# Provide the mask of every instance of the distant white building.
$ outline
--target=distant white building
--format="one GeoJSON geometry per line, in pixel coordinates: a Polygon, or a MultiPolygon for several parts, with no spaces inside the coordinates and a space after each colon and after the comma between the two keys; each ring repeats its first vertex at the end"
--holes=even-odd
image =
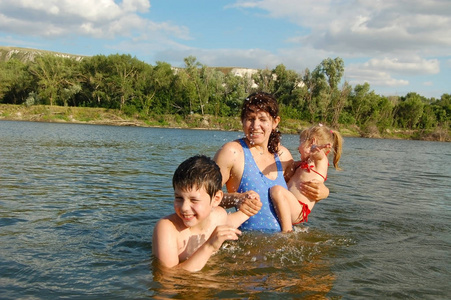
{"type": "MultiPolygon", "coordinates": [[[[235,76],[243,77],[246,76],[249,78],[253,77],[251,76],[253,75],[259,71],[258,69],[239,68],[233,68],[230,72],[235,76]]],[[[258,86],[254,81],[253,79],[251,87],[253,88],[257,88],[258,86]]]]}

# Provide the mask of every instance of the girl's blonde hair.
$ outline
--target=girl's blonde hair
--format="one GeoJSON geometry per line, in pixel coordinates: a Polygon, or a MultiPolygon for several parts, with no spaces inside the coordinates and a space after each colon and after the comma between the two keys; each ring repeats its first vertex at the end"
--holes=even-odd
{"type": "Polygon", "coordinates": [[[321,124],[310,127],[302,131],[300,135],[300,139],[313,143],[313,137],[317,140],[318,145],[330,144],[334,155],[333,158],[333,164],[336,169],[339,170],[338,163],[340,159],[342,151],[343,139],[341,135],[338,131],[331,129],[321,124]]]}

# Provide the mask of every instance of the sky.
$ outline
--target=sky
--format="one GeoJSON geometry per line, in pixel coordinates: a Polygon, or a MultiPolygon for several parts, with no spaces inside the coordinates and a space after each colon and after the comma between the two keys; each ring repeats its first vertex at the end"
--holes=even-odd
{"type": "Polygon", "coordinates": [[[376,94],[388,96],[403,96],[412,91],[428,98],[439,98],[444,94],[451,94],[451,0],[221,0],[0,0],[0,46],[11,46],[46,50],[86,56],[117,54],[129,54],[152,65],[159,61],[168,63],[176,67],[184,67],[184,57],[195,56],[198,62],[211,67],[234,67],[264,69],[272,69],[281,63],[288,69],[303,74],[306,68],[313,70],[323,59],[341,57],[345,65],[344,79],[353,86],[367,82],[376,94]]]}

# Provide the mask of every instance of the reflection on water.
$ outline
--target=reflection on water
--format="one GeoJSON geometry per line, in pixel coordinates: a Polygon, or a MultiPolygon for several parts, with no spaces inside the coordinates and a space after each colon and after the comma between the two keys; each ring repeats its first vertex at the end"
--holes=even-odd
{"type": "MultiPolygon", "coordinates": [[[[163,270],[157,267],[151,253],[152,229],[157,220],[173,211],[171,178],[176,167],[188,157],[198,153],[212,156],[225,142],[241,137],[242,133],[208,131],[0,121],[0,294],[2,299],[19,299],[78,298],[82,299],[203,298],[376,298],[421,298],[444,299],[450,296],[451,200],[451,148],[447,143],[346,138],[341,163],[343,171],[329,170],[327,184],[331,191],[329,198],[320,202],[309,217],[309,224],[297,226],[294,233],[269,235],[247,231],[237,242],[228,242],[209,262],[203,271],[193,274],[163,270]]],[[[297,135],[283,135],[282,142],[296,158],[297,135]]]]}
{"type": "Polygon", "coordinates": [[[295,233],[270,235],[262,233],[247,232],[237,242],[227,242],[219,252],[214,256],[202,272],[192,274],[185,272],[163,269],[155,264],[153,268],[154,276],[154,283],[151,288],[160,298],[177,298],[192,295],[200,299],[250,297],[254,295],[259,298],[292,296],[303,297],[324,297],[330,292],[335,280],[335,276],[331,270],[330,262],[327,258],[338,244],[343,244],[342,240],[317,232],[302,231],[298,229],[295,233]]]}

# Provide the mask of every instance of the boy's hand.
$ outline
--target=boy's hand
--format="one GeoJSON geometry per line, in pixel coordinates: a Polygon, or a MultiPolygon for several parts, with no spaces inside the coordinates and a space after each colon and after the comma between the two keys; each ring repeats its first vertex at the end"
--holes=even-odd
{"type": "Polygon", "coordinates": [[[249,192],[244,193],[237,206],[239,211],[243,212],[245,214],[250,217],[258,213],[262,206],[259,195],[254,191],[247,191],[249,192]]]}
{"type": "Polygon", "coordinates": [[[219,225],[221,226],[217,226],[211,235],[207,242],[208,243],[213,247],[214,251],[218,251],[224,241],[229,240],[237,240],[239,235],[241,234],[241,231],[237,229],[227,225],[219,225]]]}

